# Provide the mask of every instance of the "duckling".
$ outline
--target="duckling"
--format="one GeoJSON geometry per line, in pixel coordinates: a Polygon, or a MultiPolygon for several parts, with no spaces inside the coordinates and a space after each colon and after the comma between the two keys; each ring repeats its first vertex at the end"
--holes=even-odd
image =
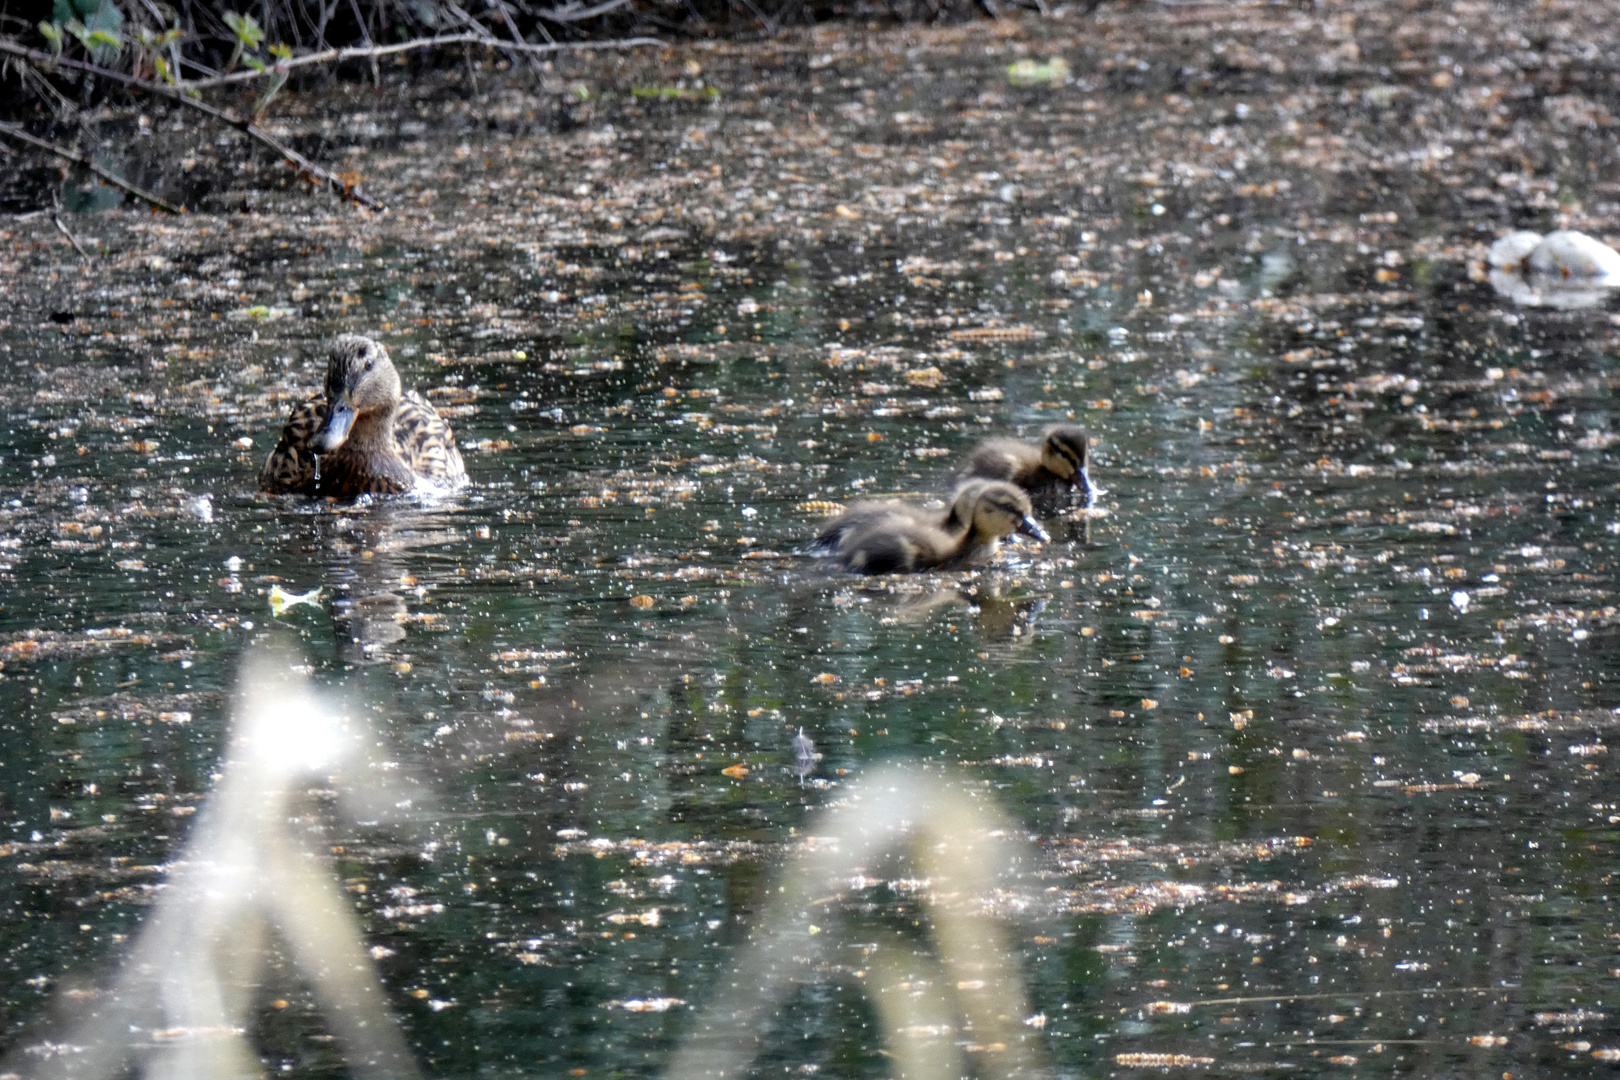
{"type": "Polygon", "coordinates": [[[274,493],[302,493],[349,500],[363,494],[393,494],[407,492],[424,482],[453,488],[467,481],[464,464],[450,428],[436,410],[414,391],[402,391],[400,378],[384,345],[361,335],[342,335],[331,343],[324,393],[295,408],[258,478],[262,489],[274,493]]]}
{"type": "Polygon", "coordinates": [[[901,502],[869,502],[855,504],[824,528],[812,547],[835,555],[849,570],[867,574],[965,568],[987,562],[1001,540],[1016,531],[1043,542],[1050,538],[1032,518],[1033,511],[1028,494],[1012,483],[980,479],[967,481],[958,487],[951,507],[942,519],[923,509],[901,502]]]}
{"type": "Polygon", "coordinates": [[[1094,504],[1097,492],[1088,475],[1089,443],[1085,430],[1075,425],[1060,425],[1049,429],[1040,446],[1011,439],[992,439],[980,443],[969,457],[959,477],[964,480],[978,478],[1008,481],[1021,487],[1044,504],[1054,505],[1058,494],[1065,492],[1080,492],[1088,508],[1094,504]]]}

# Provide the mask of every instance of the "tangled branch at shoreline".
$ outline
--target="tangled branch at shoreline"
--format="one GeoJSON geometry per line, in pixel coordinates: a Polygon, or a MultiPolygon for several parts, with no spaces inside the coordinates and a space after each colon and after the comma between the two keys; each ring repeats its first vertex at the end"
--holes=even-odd
{"type": "Polygon", "coordinates": [[[262,71],[251,69],[211,78],[186,81],[187,88],[200,89],[236,84],[270,76],[277,72],[314,64],[335,64],[356,59],[373,59],[415,51],[461,44],[477,44],[493,49],[539,55],[566,52],[660,46],[667,44],[658,38],[642,37],[610,41],[535,44],[497,39],[485,35],[466,32],[419,39],[383,46],[337,48],[290,58],[262,71]]]}
{"type": "MultiPolygon", "coordinates": [[[[534,55],[579,50],[660,46],[665,43],[651,37],[616,41],[537,44],[503,41],[472,32],[419,39],[384,46],[352,47],[282,59],[275,65],[176,85],[143,78],[97,64],[49,54],[25,47],[11,38],[0,37],[0,54],[23,61],[44,76],[58,69],[68,69],[189,108],[233,128],[281,156],[313,183],[368,209],[386,212],[387,206],[360,188],[359,183],[322,167],[261,128],[254,120],[200,100],[199,90],[271,77],[274,90],[285,80],[288,68],[320,64],[331,64],[454,45],[478,45],[534,55]]],[[[83,167],[110,184],[159,209],[178,214],[184,210],[122,179],[79,153],[11,124],[0,123],[1,134],[83,167]]]]}

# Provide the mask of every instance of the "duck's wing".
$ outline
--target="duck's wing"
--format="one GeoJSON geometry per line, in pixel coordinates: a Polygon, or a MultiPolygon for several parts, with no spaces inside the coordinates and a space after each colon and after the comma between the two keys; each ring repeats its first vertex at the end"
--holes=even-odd
{"type": "Polygon", "coordinates": [[[466,482],[465,466],[451,429],[442,416],[414,390],[403,394],[396,416],[395,435],[401,456],[413,473],[424,480],[452,486],[466,482]]]}
{"type": "Polygon", "coordinates": [[[839,558],[846,568],[857,573],[876,575],[899,572],[910,572],[927,566],[930,562],[929,553],[918,542],[917,530],[910,528],[871,528],[852,531],[845,536],[838,552],[839,558]]]}
{"type": "Polygon", "coordinates": [[[295,407],[288,419],[278,442],[259,474],[260,489],[273,493],[314,493],[316,473],[316,457],[312,447],[312,439],[326,418],[327,406],[324,396],[317,396],[295,407]]]}
{"type": "Polygon", "coordinates": [[[838,550],[838,557],[849,570],[866,574],[906,573],[926,570],[953,563],[966,539],[960,540],[920,514],[896,514],[879,520],[863,522],[845,534],[838,550]]]}

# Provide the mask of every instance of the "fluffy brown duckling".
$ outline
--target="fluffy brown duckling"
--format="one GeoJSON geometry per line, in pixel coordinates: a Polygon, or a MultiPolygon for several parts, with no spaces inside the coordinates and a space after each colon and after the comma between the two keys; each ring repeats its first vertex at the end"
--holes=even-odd
{"type": "Polygon", "coordinates": [[[467,482],[464,464],[449,425],[416,391],[402,391],[401,380],[384,345],[361,335],[342,335],[331,343],[324,393],[295,408],[259,477],[261,488],[272,493],[300,493],[348,500],[363,494],[396,494],[411,491],[421,483],[455,487],[467,482]]]}
{"type": "Polygon", "coordinates": [[[811,547],[834,555],[848,570],[868,574],[966,568],[988,561],[1002,539],[1017,532],[1045,542],[1049,537],[1032,518],[1033,510],[1028,495],[1016,485],[1000,481],[970,480],[959,486],[944,517],[901,501],[857,503],[829,523],[811,547]]]}
{"type": "Polygon", "coordinates": [[[1012,439],[991,439],[980,443],[969,457],[960,474],[961,479],[991,479],[1014,483],[1045,504],[1055,504],[1059,495],[1079,494],[1088,508],[1094,503],[1097,492],[1088,475],[1089,443],[1085,430],[1075,425],[1059,425],[1048,430],[1039,445],[1012,439]]]}

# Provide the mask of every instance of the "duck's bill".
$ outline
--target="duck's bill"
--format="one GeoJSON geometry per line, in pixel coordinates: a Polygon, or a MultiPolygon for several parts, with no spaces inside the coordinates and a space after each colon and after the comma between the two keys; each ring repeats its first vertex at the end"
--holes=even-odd
{"type": "Polygon", "coordinates": [[[1087,471],[1083,469],[1076,473],[1076,489],[1083,500],[1083,505],[1088,510],[1094,508],[1099,496],[1105,493],[1105,489],[1101,488],[1092,481],[1087,471]]]}
{"type": "Polygon", "coordinates": [[[355,412],[349,405],[341,403],[330,408],[325,420],[315,434],[313,442],[317,453],[330,453],[340,447],[348,436],[355,419],[355,412]]]}
{"type": "Polygon", "coordinates": [[[1049,534],[1036,522],[1032,518],[1025,516],[1016,528],[1017,533],[1030,537],[1040,542],[1048,542],[1050,538],[1049,534]]]}

